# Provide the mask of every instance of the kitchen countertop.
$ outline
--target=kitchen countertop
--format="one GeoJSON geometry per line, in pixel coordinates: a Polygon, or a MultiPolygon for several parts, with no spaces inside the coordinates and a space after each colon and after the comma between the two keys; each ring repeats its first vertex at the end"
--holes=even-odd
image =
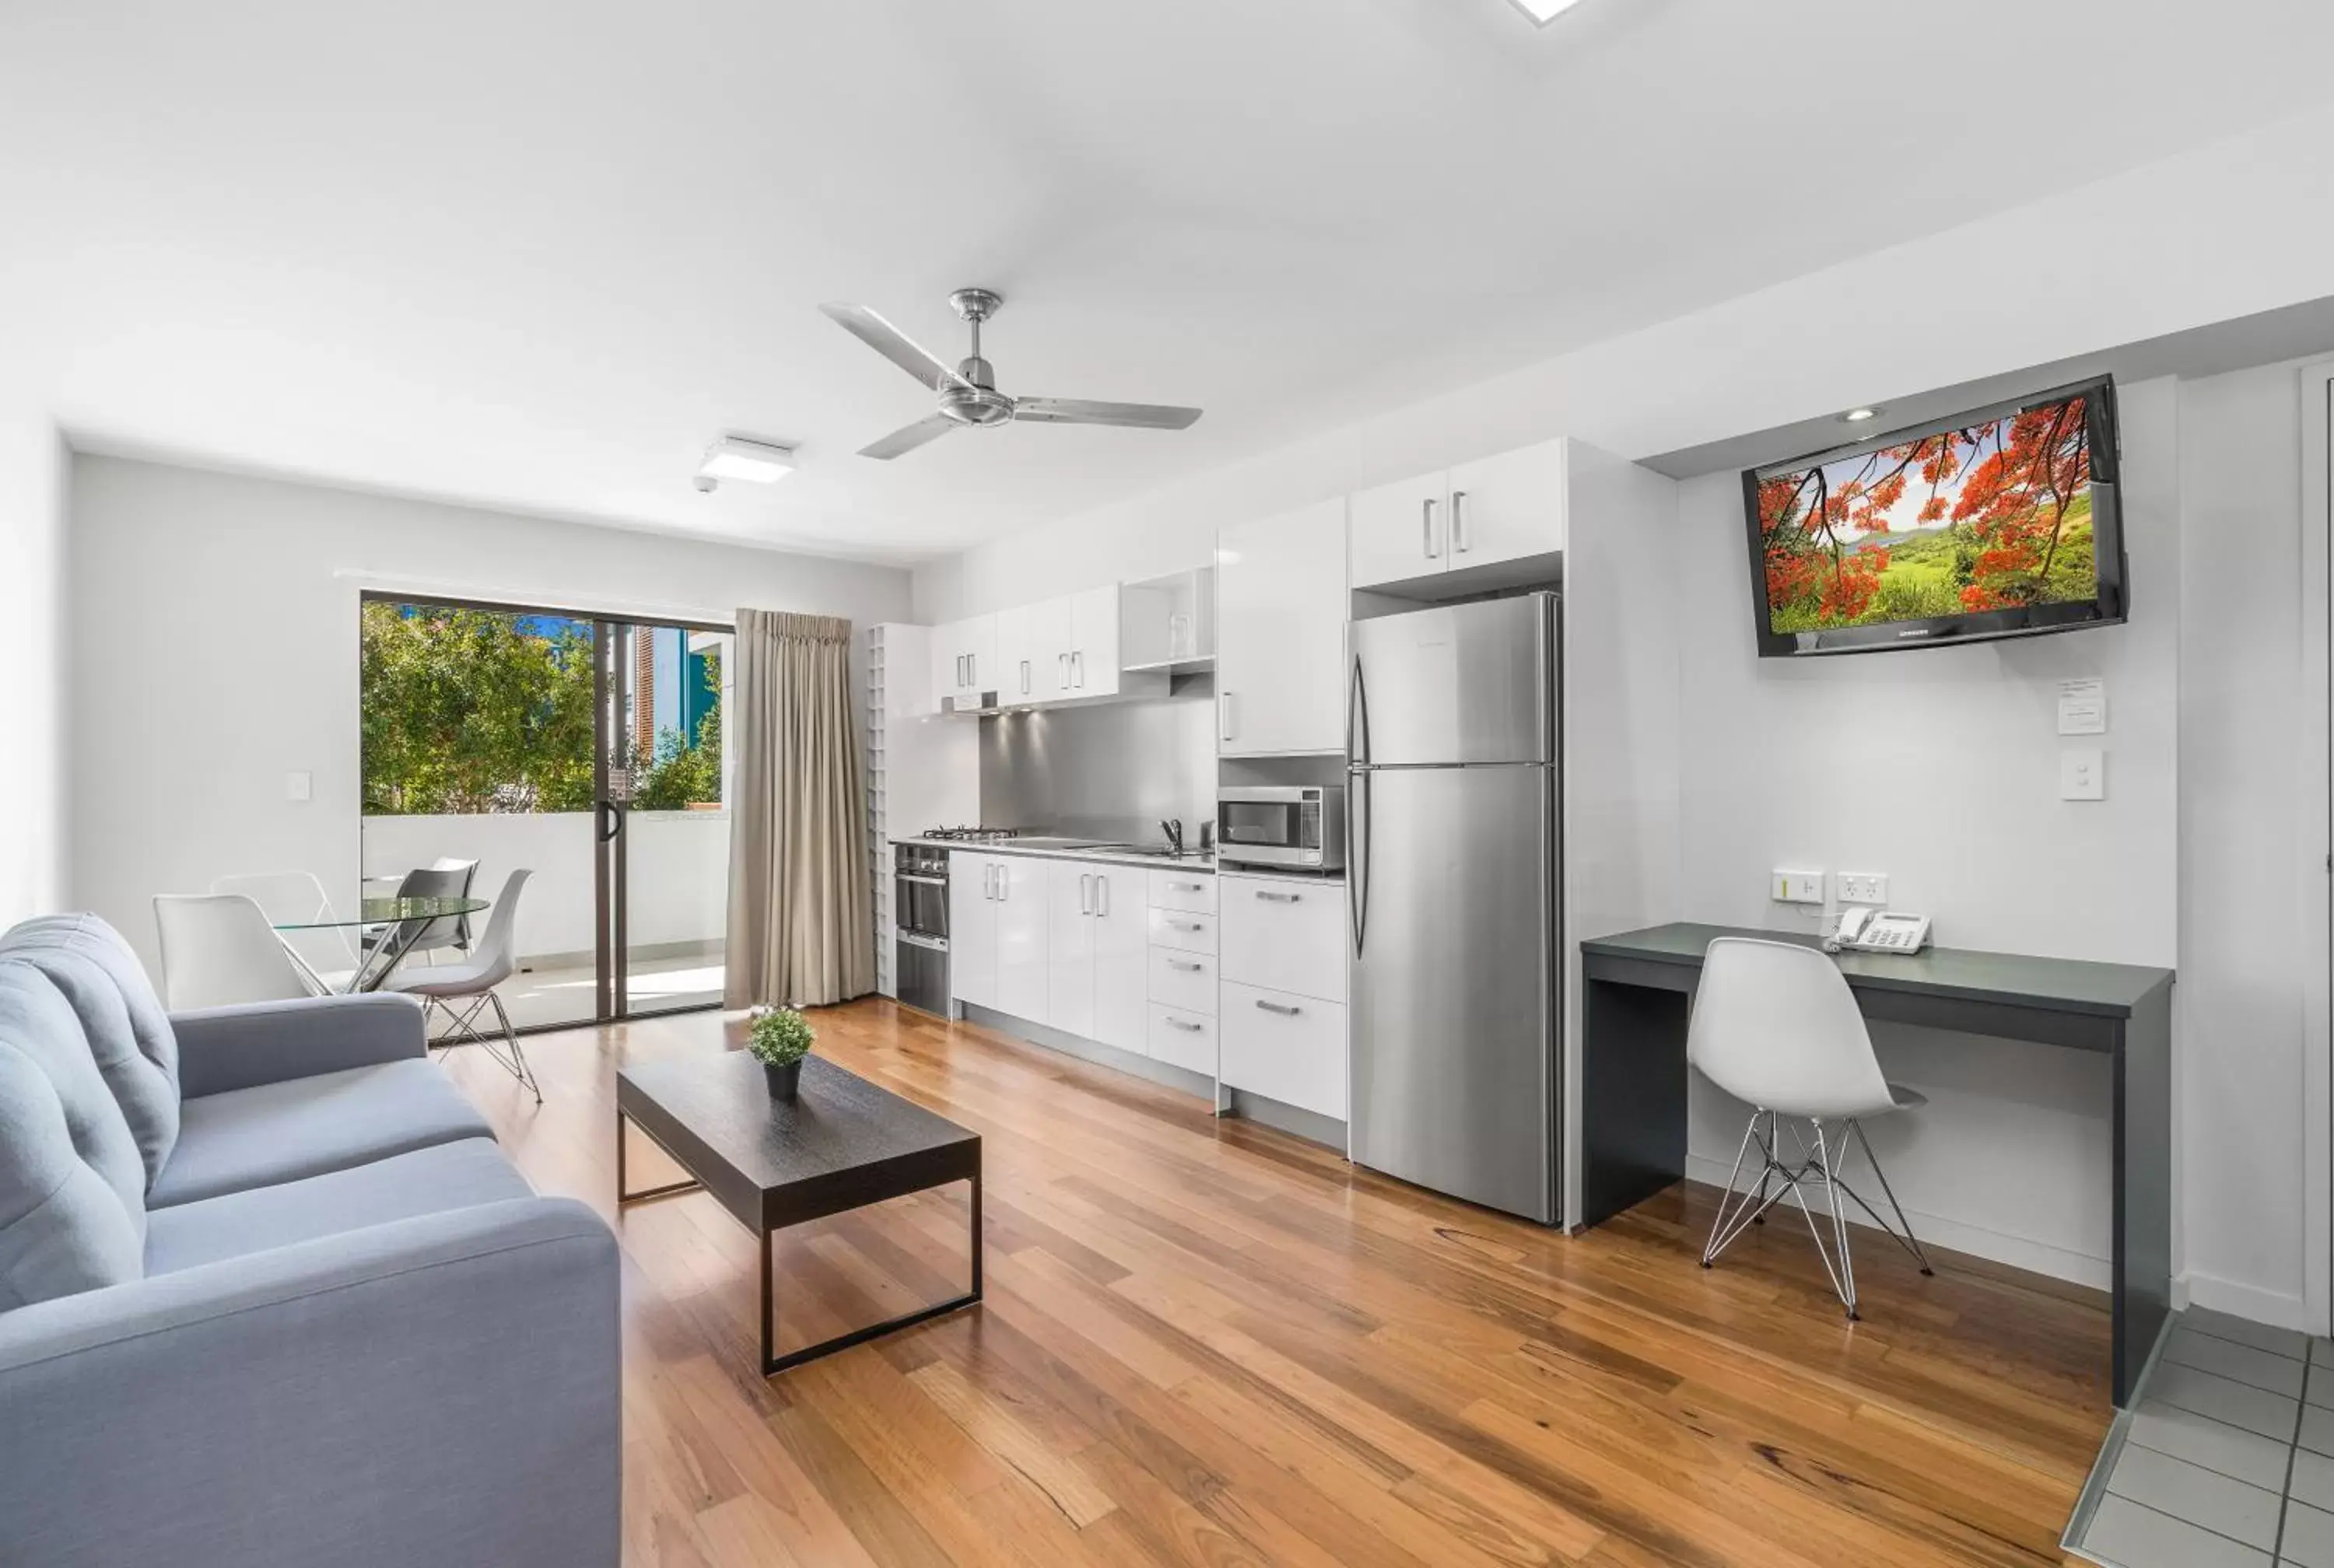
{"type": "Polygon", "coordinates": [[[916,835],[892,836],[890,842],[952,851],[1020,856],[1214,874],[1213,852],[1172,858],[1072,840],[1037,838],[989,842],[926,839],[916,835]]]}

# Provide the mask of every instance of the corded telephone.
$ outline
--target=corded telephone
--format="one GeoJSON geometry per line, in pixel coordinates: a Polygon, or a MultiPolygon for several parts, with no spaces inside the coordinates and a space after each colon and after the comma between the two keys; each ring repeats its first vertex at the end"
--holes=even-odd
{"type": "Polygon", "coordinates": [[[1835,932],[1823,943],[1826,951],[1836,952],[1846,950],[1907,955],[1918,952],[1929,944],[1931,919],[1923,915],[1886,911],[1858,906],[1843,910],[1835,932]]]}

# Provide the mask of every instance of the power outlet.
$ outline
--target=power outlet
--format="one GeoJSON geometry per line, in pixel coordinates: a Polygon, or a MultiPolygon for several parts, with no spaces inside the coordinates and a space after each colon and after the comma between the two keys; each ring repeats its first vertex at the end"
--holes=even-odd
{"type": "Polygon", "coordinates": [[[1843,903],[1886,907],[1887,901],[1887,877],[1880,873],[1838,873],[1835,880],[1837,899],[1843,903]]]}
{"type": "Polygon", "coordinates": [[[1777,901],[1820,906],[1825,902],[1824,874],[1821,871],[1796,871],[1778,870],[1772,872],[1770,880],[1770,897],[1777,901]]]}

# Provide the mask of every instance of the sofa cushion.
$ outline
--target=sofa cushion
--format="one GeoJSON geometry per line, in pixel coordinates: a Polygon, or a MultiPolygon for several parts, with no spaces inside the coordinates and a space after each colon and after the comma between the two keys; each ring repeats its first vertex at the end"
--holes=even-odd
{"type": "Polygon", "coordinates": [[[196,1201],[159,1210],[149,1220],[145,1255],[147,1273],[157,1275],[375,1225],[477,1205],[533,1196],[531,1187],[489,1139],[465,1139],[310,1178],[196,1201]]]}
{"type": "Polygon", "coordinates": [[[492,1137],[491,1129],[439,1066],[416,1057],[274,1082],[186,1100],[181,1106],[181,1130],[173,1156],[146,1198],[150,1210],[281,1182],[293,1181],[458,1140],[492,1137]]]}
{"type": "Polygon", "coordinates": [[[72,1005],[47,975],[30,966],[0,960],[0,1311],[136,1279],[142,1273],[144,1167],[130,1128],[87,1048],[72,1005]]]}
{"type": "Polygon", "coordinates": [[[143,1162],[149,1187],[169,1158],[179,1126],[178,1055],[171,1024],[138,957],[120,934],[94,914],[66,914],[24,921],[0,938],[0,961],[22,961],[42,969],[65,996],[76,1015],[89,1050],[129,1125],[143,1162]]]}

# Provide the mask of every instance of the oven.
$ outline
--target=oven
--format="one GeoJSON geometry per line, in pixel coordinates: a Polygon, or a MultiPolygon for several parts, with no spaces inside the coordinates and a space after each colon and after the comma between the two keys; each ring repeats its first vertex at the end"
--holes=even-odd
{"type": "Polygon", "coordinates": [[[950,999],[949,960],[949,851],[935,846],[902,843],[895,846],[893,903],[895,994],[901,1002],[940,1016],[948,1016],[950,999]]]}
{"type": "Polygon", "coordinates": [[[1220,862],[1323,871],[1341,868],[1344,861],[1345,792],[1340,786],[1245,786],[1220,788],[1215,843],[1220,862]]]}

